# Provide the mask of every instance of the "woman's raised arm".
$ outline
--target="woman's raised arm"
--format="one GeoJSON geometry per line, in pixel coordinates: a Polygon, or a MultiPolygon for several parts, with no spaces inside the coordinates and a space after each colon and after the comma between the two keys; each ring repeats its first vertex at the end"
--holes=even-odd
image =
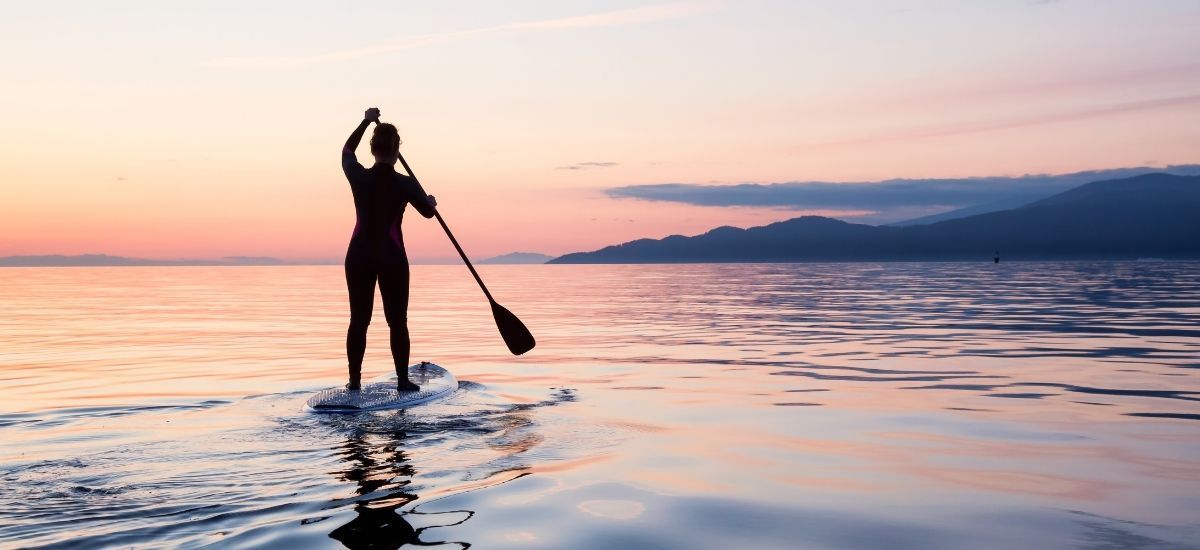
{"type": "Polygon", "coordinates": [[[381,111],[377,108],[370,108],[365,111],[363,120],[347,139],[342,152],[342,156],[354,156],[354,153],[361,141],[367,127],[373,122],[378,123],[381,111]]]}

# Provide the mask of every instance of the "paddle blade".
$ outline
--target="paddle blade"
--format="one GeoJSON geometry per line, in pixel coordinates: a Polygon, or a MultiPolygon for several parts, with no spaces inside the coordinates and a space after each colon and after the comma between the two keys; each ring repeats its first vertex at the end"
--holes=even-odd
{"type": "Polygon", "coordinates": [[[504,307],[493,301],[491,304],[493,316],[499,330],[510,352],[515,355],[520,355],[534,348],[536,344],[532,334],[518,318],[504,307]]]}

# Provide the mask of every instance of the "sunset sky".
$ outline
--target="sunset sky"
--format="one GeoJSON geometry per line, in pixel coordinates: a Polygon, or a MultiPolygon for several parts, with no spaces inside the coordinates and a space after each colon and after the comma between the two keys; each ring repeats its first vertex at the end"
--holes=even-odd
{"type": "MultiPolygon", "coordinates": [[[[1200,2],[1159,0],[726,1],[668,2],[597,1],[209,2],[6,2],[0,30],[4,77],[0,117],[0,255],[101,253],[152,258],[207,258],[234,255],[272,256],[294,260],[341,258],[354,223],[351,196],[338,164],[341,144],[369,106],[400,128],[404,153],[468,252],[480,258],[517,250],[560,254],[646,237],[698,233],[718,225],[755,226],[808,213],[848,216],[847,211],[693,205],[612,197],[605,190],[629,185],[876,181],[897,178],[962,178],[1200,162],[1200,2]]],[[[455,256],[437,225],[410,212],[404,225],[411,256],[418,261],[455,256]]],[[[358,158],[371,162],[365,143],[358,158]]]]}

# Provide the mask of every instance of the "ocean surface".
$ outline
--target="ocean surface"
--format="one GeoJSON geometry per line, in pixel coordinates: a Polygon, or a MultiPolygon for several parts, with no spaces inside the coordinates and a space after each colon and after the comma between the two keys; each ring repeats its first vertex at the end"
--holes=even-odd
{"type": "MultiPolygon", "coordinates": [[[[0,547],[178,547],[393,548],[407,544],[456,548],[1200,548],[1200,263],[1011,263],[482,266],[482,274],[499,301],[519,316],[538,338],[538,348],[521,358],[508,355],[479,290],[462,266],[414,266],[410,317],[414,361],[431,360],[454,371],[463,388],[448,400],[408,410],[354,415],[315,415],[301,409],[313,391],[345,383],[344,334],[348,313],[340,267],[0,268],[0,547]]],[[[392,371],[382,310],[377,305],[363,378],[385,377],[392,371]]]]}

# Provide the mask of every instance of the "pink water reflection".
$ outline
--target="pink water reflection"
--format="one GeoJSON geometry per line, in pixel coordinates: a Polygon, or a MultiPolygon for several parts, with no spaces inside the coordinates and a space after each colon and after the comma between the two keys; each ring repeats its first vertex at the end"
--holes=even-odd
{"type": "MultiPolygon", "coordinates": [[[[354,518],[345,502],[350,477],[361,495],[395,489],[371,503],[392,511],[470,509],[478,514],[446,531],[477,542],[566,540],[562,529],[605,525],[663,541],[701,520],[686,507],[715,499],[782,534],[790,527],[755,507],[828,514],[858,525],[918,526],[947,537],[966,531],[999,543],[1023,542],[1020,523],[1005,534],[988,531],[1004,514],[1075,513],[1165,528],[1118,527],[1171,542],[1200,523],[1200,454],[1200,380],[1193,374],[1200,341],[1200,272],[1194,265],[1012,264],[991,272],[963,264],[636,266],[486,266],[481,269],[495,296],[523,319],[538,338],[538,349],[517,359],[506,352],[477,287],[460,266],[414,266],[410,317],[414,360],[433,359],[469,383],[461,398],[393,420],[410,433],[401,437],[388,423],[348,441],[325,441],[319,433],[359,433],[352,420],[322,426],[298,410],[308,391],[343,383],[346,304],[340,267],[0,269],[0,381],[7,398],[0,403],[1,463],[23,498],[46,492],[41,483],[110,490],[143,485],[219,507],[220,471],[255,498],[300,507],[286,495],[335,502],[336,522],[354,518]],[[92,463],[85,458],[117,450],[141,460],[92,463]]],[[[381,314],[369,333],[366,377],[391,371],[381,314]]],[[[104,534],[154,521],[131,518],[110,526],[80,522],[77,534],[104,534]]],[[[1074,540],[1079,524],[1064,514],[1046,540],[1074,540]]],[[[330,529],[317,522],[301,530],[322,541],[330,529]]],[[[309,520],[321,515],[302,505],[288,520],[309,520]]],[[[271,520],[256,516],[246,524],[273,534],[271,520]]],[[[31,540],[58,540],[29,524],[31,540]]],[[[844,540],[833,530],[810,542],[844,540]]]]}

